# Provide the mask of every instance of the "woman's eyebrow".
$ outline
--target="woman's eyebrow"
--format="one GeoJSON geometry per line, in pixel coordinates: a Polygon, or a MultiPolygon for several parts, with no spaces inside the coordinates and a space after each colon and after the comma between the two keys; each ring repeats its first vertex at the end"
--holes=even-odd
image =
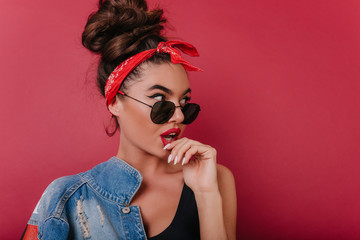
{"type": "Polygon", "coordinates": [[[171,90],[161,85],[155,85],[151,86],[148,90],[158,89],[163,91],[170,95],[174,94],[173,93],[171,90]]]}
{"type": "MultiPolygon", "coordinates": [[[[174,94],[173,93],[173,91],[161,85],[155,85],[151,86],[148,90],[152,90],[157,89],[161,90],[170,95],[174,94]]],[[[188,93],[191,93],[191,89],[189,88],[182,94],[184,95],[188,93]]]]}
{"type": "Polygon", "coordinates": [[[191,89],[189,88],[182,94],[185,95],[188,93],[191,93],[191,89]]]}

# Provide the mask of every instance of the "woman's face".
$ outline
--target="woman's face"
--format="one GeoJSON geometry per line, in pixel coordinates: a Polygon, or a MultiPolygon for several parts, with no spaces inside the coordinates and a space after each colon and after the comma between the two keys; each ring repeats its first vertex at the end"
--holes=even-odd
{"type": "MultiPolygon", "coordinates": [[[[117,99],[114,106],[118,111],[118,119],[120,127],[120,144],[124,146],[128,149],[143,151],[145,153],[162,158],[166,158],[169,152],[163,149],[166,144],[179,138],[182,134],[185,127],[182,123],[184,117],[181,108],[177,107],[173,116],[165,124],[157,124],[153,123],[150,117],[151,108],[135,100],[125,96],[122,100],[117,99]],[[174,138],[168,133],[177,134],[174,138]]],[[[177,106],[182,106],[190,100],[191,94],[188,78],[185,70],[181,64],[166,63],[158,64],[146,63],[141,66],[142,70],[139,81],[136,81],[124,92],[128,95],[143,102],[152,106],[158,101],[164,100],[173,102],[177,106]]]]}

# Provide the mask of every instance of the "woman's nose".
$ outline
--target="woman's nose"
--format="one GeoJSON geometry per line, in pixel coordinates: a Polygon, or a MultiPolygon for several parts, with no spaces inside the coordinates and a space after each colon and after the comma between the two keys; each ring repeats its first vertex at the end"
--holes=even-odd
{"type": "Polygon", "coordinates": [[[180,106],[176,106],[175,109],[173,116],[169,119],[169,122],[173,122],[182,123],[184,120],[184,116],[180,106]]]}

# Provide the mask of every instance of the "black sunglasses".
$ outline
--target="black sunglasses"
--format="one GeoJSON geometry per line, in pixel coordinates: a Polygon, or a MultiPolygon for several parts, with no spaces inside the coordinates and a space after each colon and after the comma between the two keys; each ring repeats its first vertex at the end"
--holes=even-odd
{"type": "Polygon", "coordinates": [[[141,103],[152,108],[150,115],[151,120],[156,124],[162,124],[167,122],[173,115],[175,111],[176,107],[180,107],[183,113],[184,117],[182,124],[189,124],[193,122],[197,117],[200,111],[200,107],[198,104],[192,103],[187,103],[183,106],[175,106],[174,102],[168,101],[159,101],[157,102],[152,106],[132,97],[126,94],[123,95],[141,103]]]}

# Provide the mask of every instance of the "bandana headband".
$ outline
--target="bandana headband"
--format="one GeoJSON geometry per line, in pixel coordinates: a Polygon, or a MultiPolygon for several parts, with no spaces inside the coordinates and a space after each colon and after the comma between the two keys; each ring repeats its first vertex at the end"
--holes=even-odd
{"type": "Polygon", "coordinates": [[[109,106],[113,101],[117,93],[124,95],[119,89],[122,83],[129,73],[137,67],[137,66],[157,53],[168,53],[171,58],[171,62],[175,64],[182,64],[185,69],[189,71],[202,71],[201,69],[194,66],[182,58],[181,54],[179,50],[190,56],[199,56],[198,52],[194,46],[188,43],[183,41],[171,40],[172,41],[160,42],[156,49],[150,49],[139,53],[129,58],[116,67],[110,75],[107,80],[105,87],[105,91],[106,105],[109,106]]]}

